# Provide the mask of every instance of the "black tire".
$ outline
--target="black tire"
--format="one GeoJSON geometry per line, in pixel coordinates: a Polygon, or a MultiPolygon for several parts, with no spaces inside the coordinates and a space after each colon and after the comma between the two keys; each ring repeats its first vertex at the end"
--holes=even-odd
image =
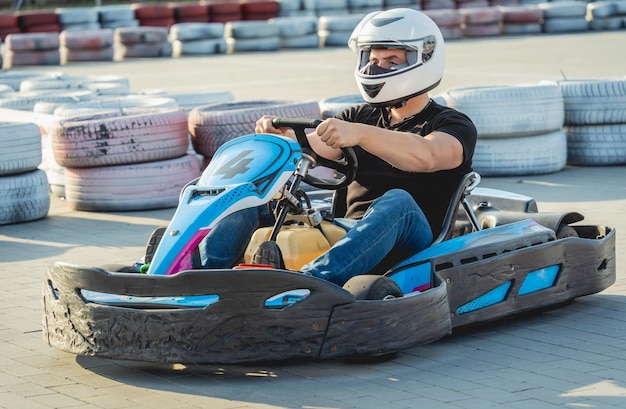
{"type": "Polygon", "coordinates": [[[398,298],[404,296],[398,285],[392,280],[389,277],[376,275],[360,275],[351,278],[343,287],[347,291],[354,295],[357,300],[382,300],[390,298],[398,298]]]}
{"type": "Polygon", "coordinates": [[[558,239],[562,239],[570,237],[579,237],[579,236],[576,230],[572,227],[566,224],[561,224],[557,229],[556,234],[556,238],[558,239]]]}

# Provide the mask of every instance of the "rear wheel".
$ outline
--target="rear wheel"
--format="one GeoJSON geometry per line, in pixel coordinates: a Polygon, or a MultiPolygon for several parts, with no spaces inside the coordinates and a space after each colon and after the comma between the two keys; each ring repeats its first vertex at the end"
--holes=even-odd
{"type": "Polygon", "coordinates": [[[356,300],[383,300],[402,297],[403,295],[402,291],[396,283],[388,277],[375,275],[360,275],[352,278],[342,287],[355,296],[356,300]]]}

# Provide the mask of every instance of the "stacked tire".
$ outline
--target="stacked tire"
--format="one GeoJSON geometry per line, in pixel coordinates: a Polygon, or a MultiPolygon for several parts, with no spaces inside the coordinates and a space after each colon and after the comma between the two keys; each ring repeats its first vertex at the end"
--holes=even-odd
{"type": "Polygon", "coordinates": [[[126,27],[139,27],[139,21],[135,16],[135,11],[129,6],[123,6],[103,6],[96,8],[101,28],[107,28],[114,29],[126,27]]]}
{"type": "Polygon", "coordinates": [[[320,44],[320,38],[318,32],[318,18],[313,16],[294,16],[292,17],[279,17],[268,20],[270,23],[279,26],[280,42],[280,48],[290,49],[295,48],[319,48],[320,44]]]}
{"type": "Polygon", "coordinates": [[[326,15],[319,17],[318,26],[318,32],[320,39],[320,45],[323,47],[345,47],[354,29],[364,16],[356,13],[355,15],[326,15]]]}
{"type": "Polygon", "coordinates": [[[96,61],[113,61],[114,57],[114,31],[111,29],[93,29],[91,30],[82,30],[78,31],[74,30],[66,31],[61,32],[59,37],[60,41],[60,60],[61,64],[67,64],[73,62],[96,61]]]}
{"type": "Polygon", "coordinates": [[[260,20],[268,20],[279,16],[280,4],[277,0],[240,0],[241,7],[242,19],[247,21],[260,20]]]}
{"type": "Polygon", "coordinates": [[[618,30],[626,27],[626,1],[600,1],[596,2],[587,3],[587,18],[590,30],[618,30]]]}
{"type": "Polygon", "coordinates": [[[563,94],[565,111],[565,130],[568,142],[568,163],[573,165],[590,166],[626,165],[626,79],[610,79],[608,80],[564,80],[556,82],[563,94]]]}
{"type": "Polygon", "coordinates": [[[168,5],[173,11],[173,13],[176,23],[204,23],[209,22],[209,7],[207,3],[171,3],[168,5]]]}
{"type": "Polygon", "coordinates": [[[224,35],[224,23],[193,22],[175,24],[170,28],[169,35],[169,40],[172,45],[172,57],[178,57],[188,55],[206,55],[225,54],[227,51],[227,44],[224,35]]]}
{"type": "Polygon", "coordinates": [[[5,43],[4,68],[9,68],[19,66],[60,65],[60,42],[58,33],[18,33],[6,35],[5,43]]]}
{"type": "Polygon", "coordinates": [[[140,111],[135,110],[125,113],[104,112],[59,120],[52,125],[49,130],[50,140],[56,163],[65,168],[65,193],[67,202],[72,209],[88,211],[123,211],[146,210],[173,207],[177,205],[180,191],[185,184],[199,175],[199,162],[195,155],[187,155],[188,141],[187,114],[179,109],[152,109],[140,111]]]}
{"type": "Polygon", "coordinates": [[[583,32],[588,30],[588,23],[586,19],[587,8],[586,3],[578,1],[573,1],[568,0],[559,2],[543,3],[537,5],[543,12],[544,17],[543,30],[546,33],[558,33],[583,32]]]}
{"type": "Polygon", "coordinates": [[[47,179],[44,171],[37,169],[42,160],[41,137],[39,127],[31,123],[0,123],[0,225],[3,225],[36,220],[46,217],[50,207],[50,198],[47,179]]]}
{"type": "Polygon", "coordinates": [[[170,57],[172,54],[172,45],[168,39],[169,29],[164,27],[153,27],[142,26],[138,27],[123,27],[115,29],[114,34],[114,45],[116,53],[115,60],[122,60],[132,58],[149,58],[170,57]]]}
{"type": "Polygon", "coordinates": [[[501,34],[502,30],[502,13],[498,7],[477,7],[475,8],[465,8],[460,10],[464,17],[463,32],[463,37],[474,37],[497,36],[501,34]]]}
{"type": "Polygon", "coordinates": [[[139,22],[139,26],[162,27],[168,28],[176,23],[174,15],[174,9],[166,4],[148,3],[135,3],[130,6],[135,11],[135,17],[139,22]]]}
{"type": "Polygon", "coordinates": [[[195,108],[189,114],[188,125],[194,150],[205,157],[205,162],[211,159],[219,147],[226,142],[240,136],[253,133],[256,121],[265,114],[283,117],[316,119],[320,117],[319,106],[317,102],[295,102],[280,100],[262,100],[260,101],[250,101],[212,104],[195,108]]]}
{"type": "Polygon", "coordinates": [[[462,27],[464,20],[464,15],[459,10],[453,9],[428,9],[423,12],[430,17],[439,27],[445,40],[460,39],[463,35],[462,27]]]}
{"type": "Polygon", "coordinates": [[[98,10],[90,7],[82,7],[78,8],[58,8],[54,11],[57,14],[59,23],[62,27],[62,31],[71,31],[94,30],[100,29],[98,10]]]}
{"type": "Polygon", "coordinates": [[[348,0],[303,0],[304,9],[309,11],[313,15],[320,17],[325,16],[340,16],[349,15],[348,0]]]}
{"type": "Polygon", "coordinates": [[[208,6],[209,22],[218,22],[225,23],[233,21],[238,21],[242,20],[242,15],[241,4],[238,2],[209,2],[208,6]]]}
{"type": "Polygon", "coordinates": [[[59,33],[62,31],[62,27],[59,21],[58,16],[55,11],[47,11],[38,11],[18,12],[18,25],[23,33],[59,33]]]}
{"type": "Polygon", "coordinates": [[[18,25],[18,16],[14,13],[6,12],[2,12],[0,15],[0,40],[4,41],[7,35],[11,34],[20,33],[21,31],[18,25]]]}
{"type": "Polygon", "coordinates": [[[280,47],[280,31],[279,27],[266,21],[232,21],[226,23],[224,35],[226,40],[228,53],[259,51],[277,51],[280,47]]]}
{"type": "Polygon", "coordinates": [[[502,30],[503,34],[510,35],[540,34],[542,32],[543,12],[537,5],[521,5],[519,6],[504,6],[500,7],[502,14],[503,27],[502,30]]]}
{"type": "Polygon", "coordinates": [[[564,104],[560,88],[554,84],[476,87],[450,89],[441,94],[448,106],[455,108],[468,115],[476,125],[478,133],[478,139],[473,159],[474,170],[485,176],[512,176],[551,173],[564,169],[567,161],[567,138],[562,128],[564,121],[564,104]]]}

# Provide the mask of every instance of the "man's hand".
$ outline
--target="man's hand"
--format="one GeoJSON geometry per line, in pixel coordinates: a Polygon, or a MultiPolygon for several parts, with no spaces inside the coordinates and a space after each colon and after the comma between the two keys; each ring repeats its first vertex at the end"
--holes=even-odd
{"type": "Polygon", "coordinates": [[[358,132],[354,132],[354,124],[334,118],[330,118],[325,120],[316,128],[316,132],[320,139],[329,147],[337,149],[337,148],[352,147],[358,145],[358,132]]]}
{"type": "Polygon", "coordinates": [[[255,127],[255,133],[259,133],[276,134],[285,136],[295,140],[296,139],[295,134],[292,129],[288,128],[275,128],[273,125],[273,120],[278,117],[270,115],[264,115],[256,122],[255,127]]]}

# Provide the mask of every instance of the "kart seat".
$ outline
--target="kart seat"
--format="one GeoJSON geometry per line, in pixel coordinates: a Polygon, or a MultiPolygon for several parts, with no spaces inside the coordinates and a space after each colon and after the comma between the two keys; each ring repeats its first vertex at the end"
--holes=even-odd
{"type": "MultiPolygon", "coordinates": [[[[472,171],[464,175],[460,182],[451,199],[443,222],[441,232],[432,244],[440,243],[452,237],[455,232],[455,226],[460,210],[462,209],[470,223],[473,230],[476,231],[481,230],[480,224],[467,198],[470,193],[480,182],[480,175],[476,172],[472,171]]],[[[345,206],[346,189],[342,189],[334,192],[331,210],[332,217],[342,217],[347,210],[345,206]]]]}
{"type": "Polygon", "coordinates": [[[473,231],[481,230],[480,224],[467,198],[473,189],[480,183],[481,177],[477,172],[472,171],[464,175],[459,184],[452,197],[445,215],[441,231],[438,237],[434,240],[432,244],[436,244],[449,239],[455,234],[455,226],[460,210],[462,209],[470,223],[473,231]]]}

